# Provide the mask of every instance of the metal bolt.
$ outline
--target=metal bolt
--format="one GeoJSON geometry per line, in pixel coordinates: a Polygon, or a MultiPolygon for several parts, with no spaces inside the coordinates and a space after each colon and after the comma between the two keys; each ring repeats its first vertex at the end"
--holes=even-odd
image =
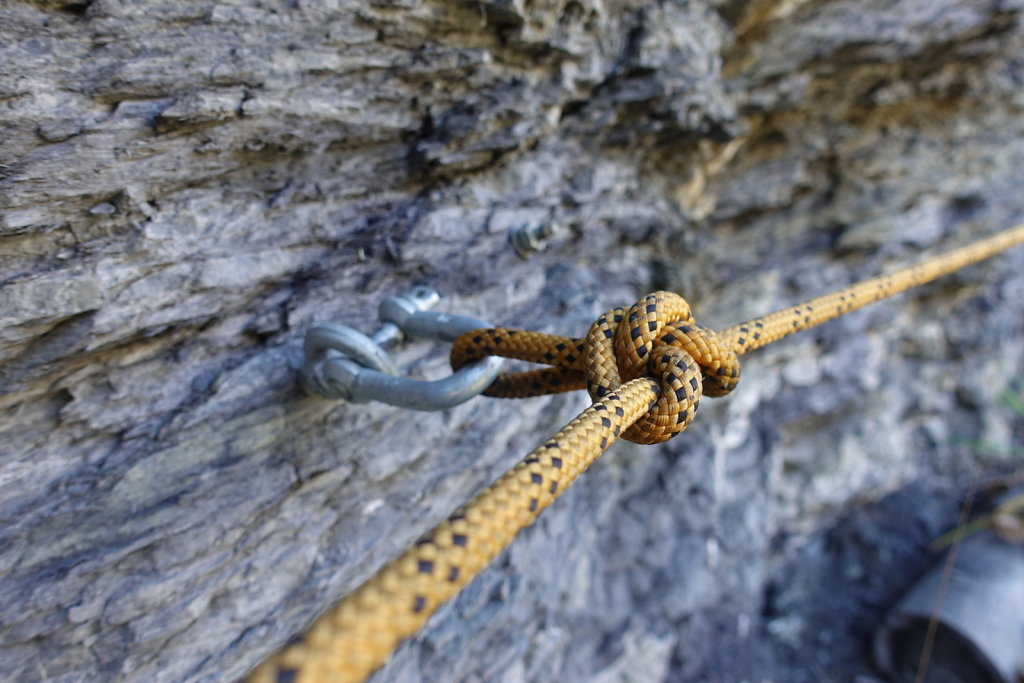
{"type": "Polygon", "coordinates": [[[418,338],[452,342],[468,331],[492,327],[492,323],[472,317],[426,310],[438,301],[440,295],[429,287],[419,286],[406,293],[384,300],[377,311],[383,325],[372,337],[340,324],[324,323],[309,329],[305,339],[306,358],[301,371],[301,382],[309,392],[323,397],[344,399],[356,403],[374,400],[417,410],[442,410],[458,405],[483,392],[500,373],[503,358],[488,357],[464,366],[447,378],[434,381],[415,380],[401,376],[384,348],[406,338],[418,338]]]}
{"type": "Polygon", "coordinates": [[[435,290],[427,286],[420,285],[415,287],[409,292],[384,300],[378,308],[378,314],[383,326],[371,337],[373,341],[383,348],[388,349],[403,341],[405,336],[401,328],[409,317],[416,312],[431,309],[440,299],[440,294],[435,290]]]}
{"type": "Polygon", "coordinates": [[[402,342],[407,336],[402,328],[415,313],[428,310],[440,300],[440,294],[431,287],[420,285],[405,293],[385,299],[377,310],[382,326],[373,334],[369,336],[348,326],[334,323],[324,323],[309,329],[305,339],[306,360],[302,372],[302,382],[309,392],[323,396],[342,397],[361,403],[364,399],[354,399],[349,390],[354,385],[361,368],[374,370],[388,376],[399,375],[398,369],[386,351],[402,342]]]}
{"type": "Polygon", "coordinates": [[[543,250],[548,242],[558,229],[554,224],[521,226],[510,231],[509,240],[518,255],[523,258],[527,258],[533,254],[543,250]]]}

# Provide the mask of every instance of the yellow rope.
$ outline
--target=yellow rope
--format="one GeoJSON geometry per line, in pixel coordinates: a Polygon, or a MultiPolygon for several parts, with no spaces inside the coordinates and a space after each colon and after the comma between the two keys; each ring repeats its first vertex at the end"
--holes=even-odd
{"type": "Polygon", "coordinates": [[[248,678],[249,683],[338,683],[363,680],[381,666],[400,643],[420,629],[433,612],[452,597],[514,539],[620,436],[639,443],[658,443],[678,434],[691,422],[702,395],[723,396],[739,383],[738,355],[987,258],[1024,241],[1023,225],[883,277],[878,277],[716,333],[695,323],[688,304],[675,293],[654,292],[627,309],[614,309],[601,316],[582,339],[500,328],[473,331],[457,339],[450,358],[455,368],[489,354],[548,364],[553,367],[501,376],[486,393],[499,396],[523,397],[587,387],[595,402],[558,433],[317,620],[306,633],[260,665],[248,678]]]}

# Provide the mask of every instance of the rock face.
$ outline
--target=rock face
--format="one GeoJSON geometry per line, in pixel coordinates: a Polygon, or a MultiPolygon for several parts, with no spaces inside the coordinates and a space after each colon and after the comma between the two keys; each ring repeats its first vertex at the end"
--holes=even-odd
{"type": "MultiPolygon", "coordinates": [[[[379,299],[425,283],[443,293],[441,308],[503,324],[577,335],[602,311],[660,287],[683,293],[703,324],[724,327],[1021,221],[1024,216],[1024,4],[1016,0],[696,0],[676,3],[502,0],[483,2],[8,0],[0,9],[0,659],[12,681],[220,681],[240,676],[585,406],[580,395],[506,402],[482,398],[438,414],[309,398],[296,385],[303,332],[317,322],[338,321],[371,333],[379,299]],[[545,252],[522,260],[508,244],[509,229],[559,225],[545,252]]],[[[617,446],[378,674],[377,680],[804,680],[871,674],[866,636],[886,606],[929,561],[924,546],[957,520],[959,493],[968,481],[1006,470],[1022,442],[1022,419],[1002,399],[1019,391],[1024,356],[1024,248],[751,355],[736,393],[707,402],[688,433],[660,447],[617,446]]],[[[417,343],[394,353],[404,371],[434,378],[446,374],[445,349],[417,343]]]]}

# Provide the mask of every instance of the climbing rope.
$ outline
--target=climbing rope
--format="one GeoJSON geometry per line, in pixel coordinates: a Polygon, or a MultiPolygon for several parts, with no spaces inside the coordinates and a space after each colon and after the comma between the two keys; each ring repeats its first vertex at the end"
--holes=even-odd
{"type": "Polygon", "coordinates": [[[615,308],[598,318],[583,339],[501,328],[475,330],[461,336],[453,345],[450,358],[453,370],[482,357],[494,355],[550,365],[538,370],[500,375],[485,393],[492,396],[524,397],[586,388],[594,403],[555,435],[326,613],[305,633],[260,665],[248,678],[249,683],[331,683],[363,680],[385,663],[391,652],[406,638],[417,632],[436,609],[454,596],[548,506],[620,436],[637,443],[660,443],[683,431],[692,420],[702,395],[723,396],[736,387],[739,379],[739,355],[982,260],[1024,241],[1024,224],[991,237],[912,266],[717,332],[697,324],[685,299],[669,292],[653,292],[627,309],[615,308]]]}

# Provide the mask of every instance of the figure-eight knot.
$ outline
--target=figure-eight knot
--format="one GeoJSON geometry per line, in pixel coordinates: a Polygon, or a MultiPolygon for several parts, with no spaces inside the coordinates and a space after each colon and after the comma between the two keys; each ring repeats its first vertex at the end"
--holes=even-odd
{"type": "Polygon", "coordinates": [[[702,395],[717,397],[729,393],[738,383],[740,370],[737,356],[714,331],[697,324],[686,301],[675,293],[659,291],[647,295],[627,309],[615,308],[600,316],[590,328],[585,338],[571,338],[529,331],[495,328],[470,332],[455,341],[449,359],[454,370],[490,354],[549,365],[542,369],[500,375],[485,393],[490,396],[509,397],[526,397],[586,388],[593,400],[597,401],[624,383],[642,376],[649,376],[660,384],[659,397],[647,413],[621,435],[634,443],[651,444],[668,440],[685,429],[692,420],[702,395]]]}

